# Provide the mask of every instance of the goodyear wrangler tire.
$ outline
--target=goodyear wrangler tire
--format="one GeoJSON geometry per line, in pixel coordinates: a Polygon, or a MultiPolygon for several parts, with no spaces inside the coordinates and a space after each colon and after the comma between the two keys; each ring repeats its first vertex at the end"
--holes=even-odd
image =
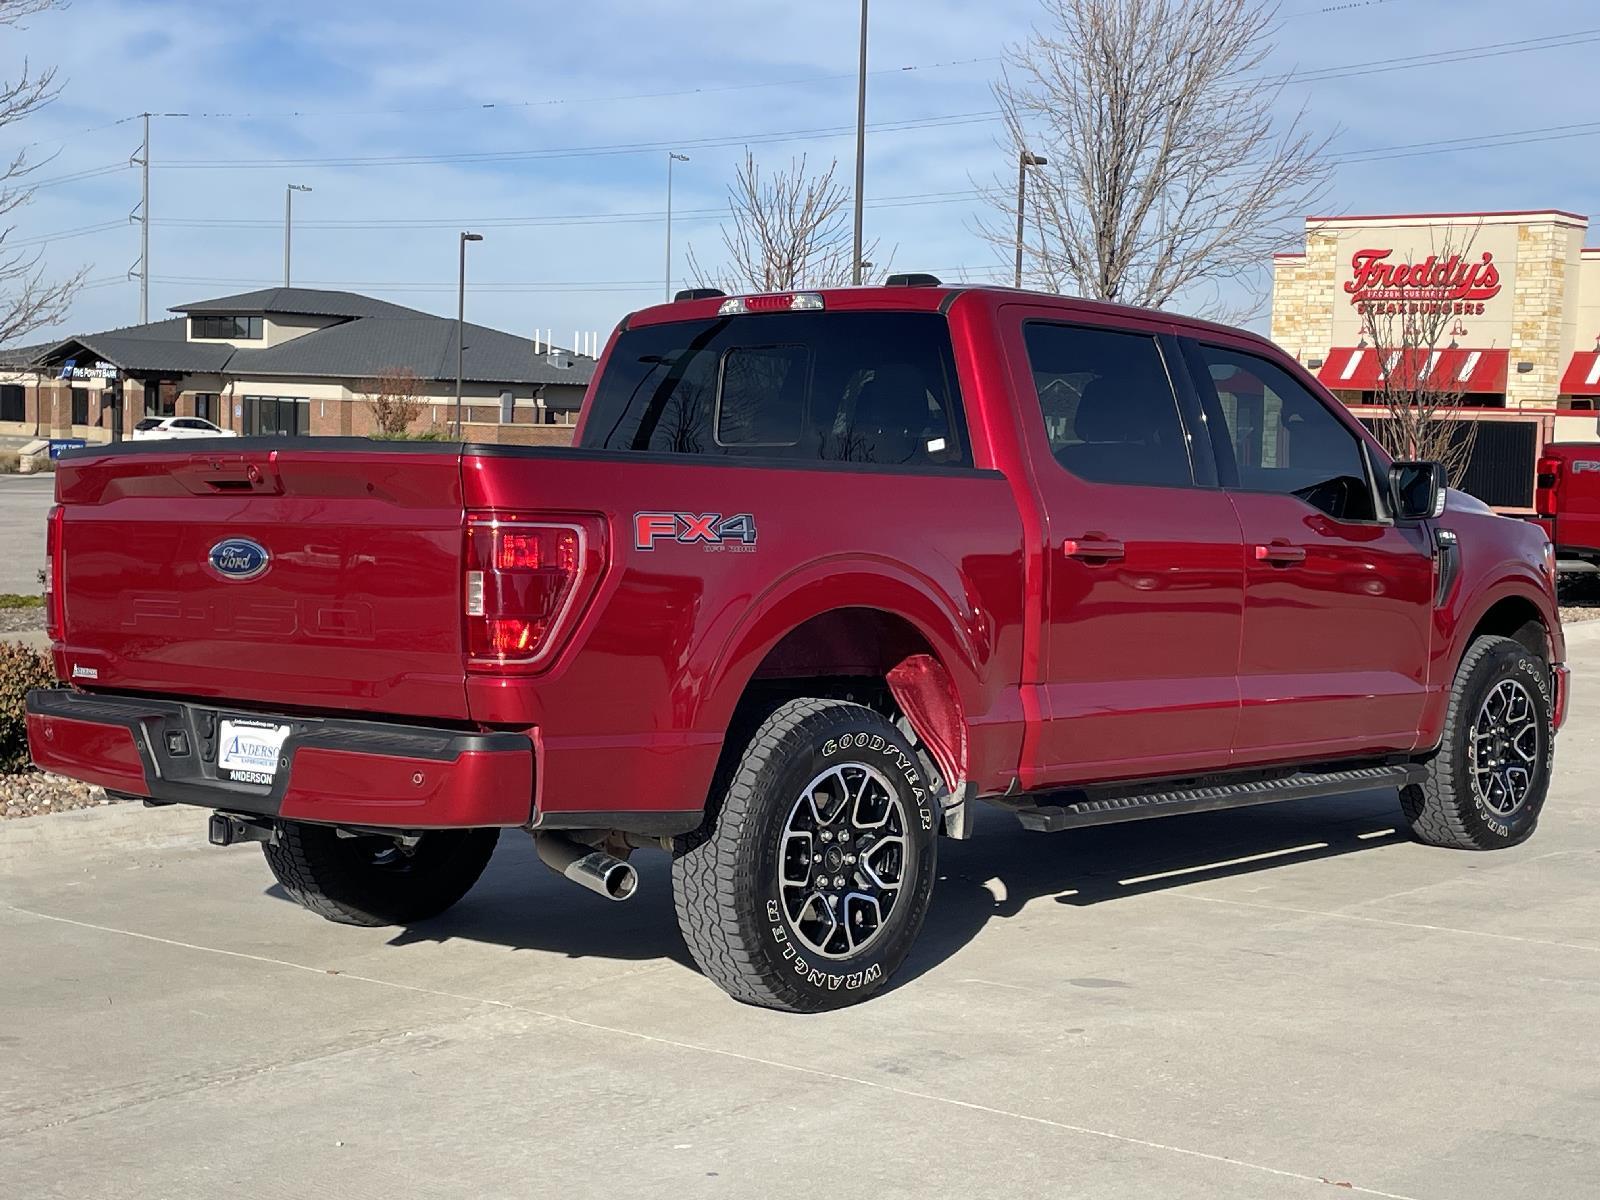
{"type": "Polygon", "coordinates": [[[910,743],[891,721],[860,704],[803,698],[780,706],[757,730],[702,829],[677,843],[673,869],[673,889],[680,930],[701,971],[738,1000],[783,1011],[812,1012],[852,1005],[882,989],[904,959],[924,920],[935,876],[938,791],[910,743]]]}
{"type": "Polygon", "coordinates": [[[269,867],[292,900],[332,922],[365,926],[404,925],[439,915],[463,898],[485,870],[498,839],[499,829],[451,829],[423,832],[410,850],[391,839],[377,836],[342,837],[333,827],[286,821],[279,827],[277,844],[262,844],[269,867]]]}
{"type": "Polygon", "coordinates": [[[1472,642],[1458,669],[1449,700],[1443,737],[1438,751],[1425,762],[1428,774],[1424,782],[1401,789],[1401,805],[1414,837],[1425,843],[1450,848],[1489,850],[1513,846],[1527,839],[1534,831],[1547,792],[1553,760],[1554,737],[1549,666],[1514,639],[1485,636],[1472,642]]]}

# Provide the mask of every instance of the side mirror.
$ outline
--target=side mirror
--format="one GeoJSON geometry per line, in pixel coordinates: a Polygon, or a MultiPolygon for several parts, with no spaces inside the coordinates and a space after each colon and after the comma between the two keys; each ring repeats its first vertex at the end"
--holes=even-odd
{"type": "Polygon", "coordinates": [[[1443,466],[1437,462],[1417,461],[1401,461],[1392,464],[1389,471],[1390,502],[1397,520],[1417,520],[1441,516],[1445,507],[1447,482],[1443,466]]]}

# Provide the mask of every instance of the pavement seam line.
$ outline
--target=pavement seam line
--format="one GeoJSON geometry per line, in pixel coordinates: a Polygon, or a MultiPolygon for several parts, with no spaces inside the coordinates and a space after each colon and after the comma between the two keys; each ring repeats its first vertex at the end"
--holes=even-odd
{"type": "Polygon", "coordinates": [[[331,979],[346,980],[526,1014],[555,1023],[697,1053],[711,1055],[889,1093],[909,1099],[927,1101],[1109,1141],[1245,1169],[1300,1182],[1338,1187],[1342,1190],[1386,1200],[1420,1200],[1412,1196],[1383,1191],[1221,1155],[954,1098],[842,1074],[594,1022],[517,1003],[438,990],[217,947],[207,946],[40,912],[0,901],[0,906],[21,915],[188,950],[298,970],[331,979]]]}
{"type": "Polygon", "coordinates": [[[1219,904],[1224,904],[1299,915],[1356,921],[1416,930],[1446,933],[1548,947],[1600,953],[1600,946],[1563,942],[1414,922],[1406,922],[1336,910],[1319,910],[1209,896],[1168,893],[1176,898],[1219,904]]]}
{"type": "Polygon", "coordinates": [[[1497,880],[1502,873],[1536,864],[1549,859],[1580,854],[1591,855],[1597,852],[1590,850],[1557,850],[1500,865],[1491,865],[1489,869],[1477,876],[1454,876],[1356,902],[1350,907],[1355,908],[1371,906],[1437,888],[1461,883],[1472,884],[1497,880]]]}

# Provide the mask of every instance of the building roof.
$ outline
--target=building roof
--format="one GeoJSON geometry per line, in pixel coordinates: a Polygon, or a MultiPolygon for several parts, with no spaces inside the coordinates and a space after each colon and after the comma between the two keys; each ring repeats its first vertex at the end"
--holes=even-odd
{"type": "Polygon", "coordinates": [[[30,366],[37,357],[51,347],[55,343],[44,343],[31,345],[11,347],[0,349],[0,367],[11,367],[24,368],[30,366]]]}
{"type": "MultiPolygon", "coordinates": [[[[387,370],[408,369],[424,380],[452,380],[456,374],[456,322],[427,315],[413,317],[354,320],[261,349],[241,348],[233,352],[227,371],[239,375],[341,376],[367,378],[387,370]]],[[[593,360],[572,356],[572,368],[552,366],[545,355],[535,356],[531,340],[468,323],[462,360],[462,377],[468,381],[540,384],[586,384],[593,372],[593,360]]]]}
{"type": "Polygon", "coordinates": [[[1557,209],[1485,211],[1477,212],[1437,212],[1370,214],[1350,214],[1330,216],[1310,216],[1304,219],[1307,225],[1338,225],[1372,223],[1386,224],[1395,223],[1454,221],[1476,221],[1490,223],[1502,223],[1529,218],[1547,219],[1559,223],[1572,223],[1587,226],[1589,218],[1584,215],[1557,209]]]}
{"type": "Polygon", "coordinates": [[[264,289],[175,306],[170,311],[188,314],[222,313],[251,315],[264,314],[309,315],[351,319],[388,316],[437,318],[421,311],[352,292],[290,287],[264,289]]]}
{"type": "MultiPolygon", "coordinates": [[[[314,315],[340,318],[339,322],[263,348],[187,340],[187,315],[90,334],[82,334],[51,343],[0,351],[0,366],[43,365],[83,352],[132,372],[247,375],[252,377],[305,376],[364,379],[392,370],[409,370],[426,381],[454,380],[456,373],[456,321],[353,293],[299,288],[274,288],[180,306],[172,311],[187,314],[204,313],[314,315]]],[[[534,341],[483,326],[467,324],[462,378],[478,383],[586,386],[594,372],[594,360],[557,349],[554,356],[572,366],[552,365],[549,354],[535,352],[534,341]]]]}

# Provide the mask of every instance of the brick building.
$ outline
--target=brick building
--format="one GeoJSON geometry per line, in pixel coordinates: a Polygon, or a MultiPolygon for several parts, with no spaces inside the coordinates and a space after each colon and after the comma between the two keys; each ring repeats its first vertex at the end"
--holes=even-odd
{"type": "Polygon", "coordinates": [[[1503,511],[1531,511],[1536,456],[1547,441],[1600,440],[1600,266],[1600,248],[1585,246],[1588,218],[1560,211],[1542,211],[1307,218],[1304,251],[1275,256],[1271,336],[1370,425],[1388,419],[1379,394],[1385,379],[1424,379],[1441,394],[1461,396],[1449,418],[1475,422],[1477,437],[1460,485],[1503,511]],[[1374,346],[1369,343],[1369,328],[1390,339],[1409,326],[1425,325],[1441,334],[1431,346],[1374,346]]]}
{"type": "MultiPolygon", "coordinates": [[[[108,441],[148,416],[197,416],[244,435],[366,435],[373,427],[362,384],[388,370],[411,370],[423,383],[423,411],[412,432],[447,431],[453,418],[457,358],[456,321],[353,293],[299,288],[274,288],[174,307],[169,319],[0,352],[0,434],[108,441]]],[[[467,324],[462,357],[464,434],[469,440],[526,444],[569,444],[574,419],[594,366],[593,359],[482,326],[467,324]]]]}
{"type": "Polygon", "coordinates": [[[1366,343],[1362,312],[1367,305],[1449,304],[1448,339],[1432,369],[1446,374],[1468,405],[1484,408],[1589,410],[1600,396],[1600,248],[1585,248],[1588,218],[1558,211],[1307,218],[1305,251],[1275,257],[1271,336],[1348,403],[1358,405],[1372,392],[1385,365],[1366,343]]]}

